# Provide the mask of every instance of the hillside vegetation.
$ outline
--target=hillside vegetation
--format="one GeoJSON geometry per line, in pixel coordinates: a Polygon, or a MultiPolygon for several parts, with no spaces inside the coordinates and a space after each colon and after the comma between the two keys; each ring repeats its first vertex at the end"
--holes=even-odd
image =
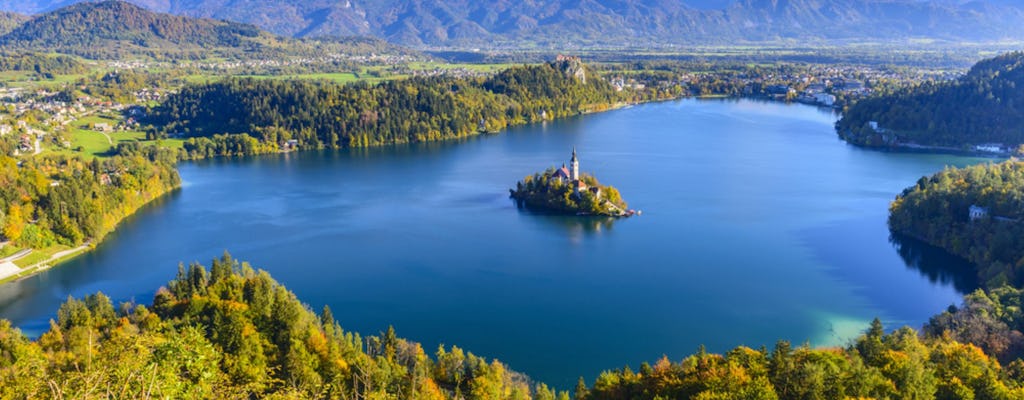
{"type": "Polygon", "coordinates": [[[979,281],[989,288],[995,288],[1007,283],[1019,288],[1024,282],[1024,197],[1024,163],[1013,160],[1004,163],[973,166],[961,169],[949,168],[930,177],[923,177],[915,185],[904,190],[891,205],[889,223],[891,230],[916,237],[966,259],[976,266],[979,281]],[[987,213],[980,218],[972,219],[969,214],[971,206],[982,207],[987,213]]]}
{"type": "MultiPolygon", "coordinates": [[[[392,329],[369,338],[344,330],[327,307],[318,315],[268,275],[226,255],[214,260],[209,270],[198,264],[179,267],[178,277],[157,292],[151,305],[115,304],[99,293],[63,303],[49,329],[38,340],[30,341],[6,321],[0,321],[0,398],[196,398],[467,399],[472,400],[569,399],[569,392],[556,392],[542,383],[535,383],[496,360],[489,361],[456,347],[441,346],[430,356],[420,344],[399,338],[392,329]]],[[[664,358],[655,364],[604,372],[589,388],[581,379],[574,393],[575,399],[728,399],[953,398],[1008,399],[1024,397],[1021,381],[1022,366],[1018,361],[1005,369],[975,346],[941,338],[922,340],[914,330],[905,327],[887,335],[876,319],[870,330],[847,348],[824,349],[794,348],[782,341],[771,351],[739,347],[721,356],[700,351],[676,363],[664,358]]]]}
{"type": "Polygon", "coordinates": [[[7,12],[0,12],[0,35],[6,34],[13,30],[18,26],[30,19],[30,17],[22,14],[7,12]]]}
{"type": "Polygon", "coordinates": [[[119,60],[143,57],[152,59],[275,58],[286,56],[323,57],[332,54],[371,54],[382,52],[399,55],[415,54],[410,51],[373,39],[342,38],[317,41],[306,41],[280,37],[262,30],[254,25],[153,12],[127,2],[109,1],[79,3],[42,14],[21,23],[0,37],[0,44],[7,50],[25,50],[48,53],[53,52],[76,55],[92,59],[119,60]]]}
{"type": "Polygon", "coordinates": [[[1014,149],[1024,142],[1024,78],[1024,53],[1014,52],[979,62],[964,76],[953,82],[927,82],[915,87],[858,101],[846,111],[837,125],[839,136],[854,144],[876,147],[890,147],[908,143],[969,149],[973,145],[996,143],[1014,149]],[[877,123],[877,128],[870,125],[872,121],[877,123]]]}
{"type": "Polygon", "coordinates": [[[115,228],[119,222],[150,201],[179,186],[180,179],[173,165],[137,157],[114,157],[101,161],[86,162],[80,158],[56,157],[34,157],[22,161],[6,156],[0,156],[0,221],[0,241],[10,241],[19,247],[40,249],[56,245],[77,246],[88,240],[99,239],[115,228]]]}

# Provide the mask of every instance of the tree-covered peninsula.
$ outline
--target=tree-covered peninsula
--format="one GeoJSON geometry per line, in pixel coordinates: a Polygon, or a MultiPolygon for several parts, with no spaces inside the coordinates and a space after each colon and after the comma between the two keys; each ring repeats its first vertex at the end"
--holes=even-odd
{"type": "Polygon", "coordinates": [[[561,214],[621,217],[634,215],[635,211],[627,209],[627,205],[615,187],[602,185],[591,175],[579,172],[579,162],[574,148],[569,167],[553,168],[528,176],[522,181],[517,182],[515,189],[510,189],[510,197],[530,209],[561,214]]]}
{"type": "Polygon", "coordinates": [[[978,62],[965,76],[950,82],[926,82],[911,88],[861,100],[850,107],[836,125],[839,136],[853,144],[872,147],[911,147],[918,146],[941,147],[962,150],[978,150],[1015,152],[1024,141],[1024,91],[1019,89],[1024,86],[1024,52],[1014,52],[978,62]]]}
{"type": "Polygon", "coordinates": [[[889,225],[893,231],[918,238],[968,260],[976,267],[979,280],[986,287],[995,288],[1007,283],[1019,288],[1024,282],[1024,220],[1024,163],[1014,160],[1000,163],[980,165],[963,168],[948,168],[930,177],[924,177],[897,196],[890,209],[889,225]]]}
{"type": "Polygon", "coordinates": [[[220,142],[240,135],[250,136],[263,146],[250,146],[242,151],[265,152],[295,147],[309,149],[359,147],[456,139],[499,130],[508,126],[542,121],[608,109],[622,102],[633,100],[626,91],[619,92],[606,81],[598,77],[576,57],[561,57],[555,61],[538,65],[513,67],[485,78],[419,77],[372,84],[364,82],[346,85],[323,81],[239,79],[234,78],[207,84],[186,86],[149,111],[147,121],[157,127],[155,137],[172,136],[194,139],[186,143],[186,150],[192,153],[214,153],[220,142]]]}
{"type": "MultiPolygon", "coordinates": [[[[177,278],[158,290],[151,304],[115,304],[100,292],[80,299],[69,298],[60,308],[48,331],[32,341],[6,321],[0,321],[0,398],[73,398],[366,399],[569,400],[570,394],[533,381],[496,360],[488,360],[453,346],[441,346],[431,353],[415,342],[399,338],[392,329],[370,337],[344,330],[327,306],[317,314],[264,272],[225,255],[213,261],[210,270],[198,264],[179,267],[177,278]]],[[[581,378],[571,397],[582,400],[625,399],[794,399],[887,398],[923,399],[940,398],[1012,399],[1024,397],[1024,364],[1018,361],[1004,366],[973,345],[958,342],[945,335],[922,337],[908,327],[886,334],[877,319],[868,331],[846,347],[817,349],[778,342],[772,350],[738,347],[722,355],[699,351],[675,363],[664,357],[656,363],[605,371],[589,387],[581,378]]]]}

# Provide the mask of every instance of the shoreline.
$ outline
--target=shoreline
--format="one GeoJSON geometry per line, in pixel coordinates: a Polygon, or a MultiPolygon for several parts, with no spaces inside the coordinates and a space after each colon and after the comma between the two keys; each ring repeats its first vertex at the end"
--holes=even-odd
{"type": "MultiPolygon", "coordinates": [[[[0,285],[6,284],[30,277],[60,265],[92,250],[103,241],[102,237],[74,248],[57,252],[48,259],[23,268],[17,267],[18,271],[5,273],[0,267],[0,285]]],[[[715,95],[699,96],[688,96],[684,95],[667,98],[660,98],[637,102],[620,102],[609,104],[603,108],[584,110],[573,116],[585,116],[624,109],[638,105],[682,100],[686,99],[707,100],[734,99],[757,99],[775,102],[778,100],[744,96],[715,95]]],[[[951,149],[929,146],[901,146],[891,148],[858,145],[842,137],[848,145],[875,150],[888,151],[899,151],[929,153],[952,153],[951,149]]],[[[475,134],[458,138],[447,138],[429,142],[454,142],[459,140],[497,134],[508,130],[513,127],[529,125],[562,119],[567,117],[537,121],[533,121],[523,124],[516,124],[507,126],[495,131],[479,131],[475,134]]],[[[112,231],[126,219],[136,214],[138,210],[167,195],[171,192],[182,189],[180,184],[148,200],[130,214],[119,220],[112,231]]],[[[289,150],[281,149],[277,151],[262,154],[287,154],[325,149],[308,149],[298,148],[289,150]]],[[[972,152],[963,150],[959,154],[986,156],[994,158],[1010,157],[1007,155],[978,152],[972,152]]],[[[364,149],[403,145],[403,143],[386,143],[372,146],[358,147],[364,149]]],[[[241,155],[218,155],[206,159],[229,158],[237,157],[241,155]]],[[[617,219],[630,216],[615,216],[589,215],[595,217],[613,218],[617,219]]],[[[176,173],[178,164],[187,161],[199,161],[191,159],[179,160],[175,165],[176,173]]],[[[817,105],[798,103],[806,106],[817,107],[817,105]]],[[[256,156],[261,154],[252,154],[243,156],[256,156]]],[[[333,149],[340,150],[345,148],[333,149]]]]}
{"type": "MultiPolygon", "coordinates": [[[[38,262],[29,266],[22,268],[14,266],[19,270],[12,272],[4,273],[4,271],[0,271],[0,285],[15,282],[29,277],[57,266],[78,256],[85,253],[93,248],[92,243],[87,243],[80,246],[66,250],[59,251],[46,260],[38,262]]],[[[10,265],[14,265],[12,261],[10,265]]]]}
{"type": "MultiPolygon", "coordinates": [[[[30,277],[60,265],[92,250],[102,242],[103,238],[91,240],[80,246],[70,249],[59,251],[47,259],[23,268],[15,265],[12,260],[0,263],[0,286],[30,277]],[[11,271],[14,267],[17,271],[11,271]]],[[[607,105],[607,107],[596,110],[588,110],[579,112],[576,116],[582,116],[618,110],[641,104],[665,101],[678,100],[685,97],[678,97],[667,99],[659,99],[643,102],[619,102],[607,105]]],[[[520,126],[561,119],[556,118],[550,120],[531,122],[525,124],[511,125],[495,131],[479,131],[475,134],[462,138],[448,138],[430,142],[446,142],[501,133],[515,126],[520,126]]],[[[126,219],[134,215],[141,209],[177,190],[182,189],[180,184],[148,200],[130,214],[119,220],[112,231],[126,219]]],[[[299,148],[291,150],[280,149],[274,152],[246,155],[241,156],[255,156],[265,154],[285,154],[318,150],[324,149],[305,149],[299,148]]],[[[366,148],[396,146],[400,143],[390,143],[373,146],[359,147],[366,148]]],[[[230,158],[239,157],[239,155],[220,155],[209,158],[230,158]]],[[[180,163],[187,161],[199,161],[187,159],[178,161],[174,166],[176,173],[180,163]]],[[[27,250],[38,251],[38,249],[25,249],[27,250]]],[[[342,150],[342,147],[334,150],[342,150]]],[[[18,259],[28,255],[27,253],[18,259]]]]}
{"type": "MultiPolygon", "coordinates": [[[[57,251],[48,258],[25,267],[19,267],[10,260],[4,263],[0,263],[0,269],[0,286],[22,280],[58,266],[94,249],[101,243],[106,236],[115,231],[126,220],[134,216],[142,209],[176,191],[182,189],[180,181],[178,184],[166,190],[143,203],[129,214],[120,219],[109,232],[104,233],[100,239],[91,239],[76,247],[57,251]],[[17,268],[17,271],[10,271],[11,267],[17,268]]],[[[18,260],[40,249],[23,249],[32,251],[18,258],[18,260]]]]}

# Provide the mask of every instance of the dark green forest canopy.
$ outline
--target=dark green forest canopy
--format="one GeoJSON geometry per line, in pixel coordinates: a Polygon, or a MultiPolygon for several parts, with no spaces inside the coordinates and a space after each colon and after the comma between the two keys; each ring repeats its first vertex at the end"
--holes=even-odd
{"type": "Polygon", "coordinates": [[[587,77],[593,75],[586,67],[565,62],[556,62],[541,65],[514,67],[490,77],[461,79],[448,77],[416,78],[371,84],[363,82],[347,85],[325,82],[290,80],[231,79],[210,84],[187,86],[150,111],[149,122],[157,126],[161,134],[188,137],[208,137],[218,134],[247,134],[276,147],[294,139],[299,147],[310,148],[357,147],[454,139],[498,130],[504,127],[606,109],[622,101],[634,100],[599,78],[583,79],[576,72],[582,70],[587,77]]]}
{"type": "Polygon", "coordinates": [[[853,143],[868,146],[886,147],[906,143],[963,148],[988,143],[997,143],[1014,149],[1024,142],[1024,56],[1023,52],[1014,52],[978,62],[964,77],[952,82],[927,82],[912,88],[859,101],[849,108],[837,124],[838,135],[853,143]],[[877,123],[878,130],[871,126],[871,122],[877,123]]]}
{"type": "Polygon", "coordinates": [[[31,52],[0,52],[0,71],[20,71],[33,72],[43,74],[76,74],[85,73],[90,70],[89,66],[74,57],[65,55],[59,55],[43,54],[31,52]]]}

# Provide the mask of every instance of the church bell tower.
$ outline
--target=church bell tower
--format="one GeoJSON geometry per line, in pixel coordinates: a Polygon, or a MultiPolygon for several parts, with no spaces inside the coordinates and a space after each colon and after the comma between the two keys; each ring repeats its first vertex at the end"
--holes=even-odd
{"type": "Polygon", "coordinates": [[[573,147],[572,157],[570,162],[571,166],[571,173],[570,180],[574,182],[579,180],[579,163],[577,158],[576,151],[575,147],[573,147]]]}

